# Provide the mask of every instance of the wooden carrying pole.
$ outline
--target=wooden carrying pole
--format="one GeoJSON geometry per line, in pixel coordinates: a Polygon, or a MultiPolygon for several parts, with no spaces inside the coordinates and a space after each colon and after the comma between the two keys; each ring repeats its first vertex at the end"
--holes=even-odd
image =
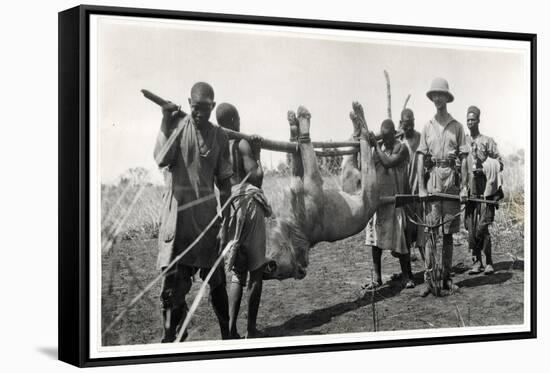
{"type": "MultiPolygon", "coordinates": [[[[330,155],[337,155],[335,150],[331,149],[346,147],[355,149],[342,150],[342,152],[346,152],[346,154],[358,153],[359,141],[346,141],[342,142],[311,142],[314,148],[325,149],[316,153],[330,155]]],[[[282,152],[293,153],[297,151],[297,142],[278,141],[262,138],[261,147],[263,149],[282,152]]],[[[246,134],[228,129],[222,127],[230,139],[241,139],[250,140],[251,136],[246,134]]]]}
{"type": "MultiPolygon", "coordinates": [[[[313,147],[320,150],[316,150],[316,154],[320,156],[326,156],[349,155],[354,154],[359,152],[359,141],[317,142],[312,142],[313,147]],[[347,149],[335,149],[337,148],[349,148],[347,149]]],[[[297,152],[297,143],[286,141],[279,141],[262,138],[261,147],[263,149],[280,152],[294,153],[297,152]]],[[[144,96],[148,99],[160,106],[165,105],[168,101],[153,93],[145,89],[140,90],[144,96]]],[[[230,139],[241,139],[250,140],[251,136],[246,134],[221,127],[226,133],[230,139]]],[[[402,134],[399,130],[395,136],[399,138],[402,134]]],[[[188,115],[181,110],[181,116],[188,115]]],[[[380,140],[381,136],[377,134],[376,139],[380,140]]]]}
{"type": "MultiPolygon", "coordinates": [[[[359,141],[342,141],[340,142],[312,142],[313,147],[322,149],[324,150],[317,150],[315,154],[322,156],[344,155],[357,153],[359,150],[359,141]],[[348,148],[352,149],[335,149],[343,147],[348,148]]],[[[297,152],[297,143],[286,141],[279,141],[262,138],[261,147],[263,149],[280,152],[294,153],[297,152]]],[[[148,99],[160,106],[165,105],[168,101],[153,93],[145,89],[140,90],[144,96],[148,99]]],[[[241,139],[250,140],[251,136],[246,134],[221,127],[230,139],[241,139]]],[[[181,116],[188,115],[181,110],[181,116]]]]}

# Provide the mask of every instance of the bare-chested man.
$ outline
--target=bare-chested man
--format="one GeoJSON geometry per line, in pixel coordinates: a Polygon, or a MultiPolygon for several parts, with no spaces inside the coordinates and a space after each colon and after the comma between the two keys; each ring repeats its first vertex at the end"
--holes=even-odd
{"type": "MultiPolygon", "coordinates": [[[[246,286],[248,273],[250,273],[248,284],[249,299],[248,304],[248,318],[246,339],[259,335],[256,326],[257,316],[261,298],[263,269],[268,262],[265,256],[266,246],[266,234],[265,217],[271,216],[271,210],[261,189],[263,178],[263,171],[260,160],[260,146],[261,138],[253,136],[251,140],[229,140],[233,174],[231,178],[233,200],[228,227],[228,238],[237,241],[236,251],[232,252],[233,256],[226,259],[232,275],[229,292],[229,316],[230,338],[240,339],[237,329],[237,320],[244,286],[246,286]],[[247,174],[247,181],[242,183],[247,174]]],[[[238,111],[232,104],[223,103],[218,106],[216,113],[218,123],[223,127],[240,132],[240,119],[238,111]]]]}

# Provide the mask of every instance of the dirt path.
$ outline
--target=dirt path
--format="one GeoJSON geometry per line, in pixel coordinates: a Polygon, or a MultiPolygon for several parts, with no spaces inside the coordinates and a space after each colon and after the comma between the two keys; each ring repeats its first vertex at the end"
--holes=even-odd
{"type": "MultiPolygon", "coordinates": [[[[360,234],[333,244],[324,243],[312,248],[307,276],[304,280],[265,281],[257,327],[267,336],[288,336],[373,331],[373,319],[372,294],[361,289],[362,285],[370,280],[371,266],[370,253],[363,243],[364,234],[360,234]]],[[[399,330],[449,327],[468,326],[518,324],[523,321],[523,287],[524,281],[523,262],[510,260],[509,252],[523,252],[517,248],[511,251],[509,245],[518,244],[510,240],[502,242],[494,254],[495,274],[491,276],[480,275],[470,276],[466,270],[471,261],[462,236],[455,244],[454,256],[455,272],[454,282],[461,287],[459,292],[450,296],[419,298],[418,289],[402,289],[400,282],[388,280],[391,274],[399,271],[399,262],[388,253],[384,254],[382,263],[384,284],[374,298],[379,330],[399,330]]],[[[156,276],[156,240],[122,241],[108,256],[103,257],[103,288],[102,311],[104,323],[110,321],[139,290],[156,276]]],[[[161,321],[158,297],[161,288],[158,284],[114,329],[103,341],[108,345],[149,343],[159,341],[161,336],[161,321]]],[[[220,338],[217,321],[205,295],[190,325],[190,340],[212,340],[220,338]]],[[[241,309],[238,327],[242,335],[245,331],[247,308],[245,295],[241,309]]],[[[423,263],[419,260],[412,263],[417,283],[422,282],[423,263]]],[[[200,280],[194,284],[188,299],[189,304],[200,285],[200,280]]]]}

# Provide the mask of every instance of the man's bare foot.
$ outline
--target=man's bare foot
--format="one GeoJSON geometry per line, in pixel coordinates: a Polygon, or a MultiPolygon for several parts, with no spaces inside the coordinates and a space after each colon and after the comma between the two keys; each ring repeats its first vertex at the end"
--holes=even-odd
{"type": "Polygon", "coordinates": [[[398,273],[394,273],[390,276],[390,280],[393,281],[401,280],[402,276],[402,273],[400,272],[398,273]]]}
{"type": "Polygon", "coordinates": [[[412,279],[408,278],[403,281],[403,285],[405,289],[410,289],[415,288],[416,284],[415,283],[412,279]]]}
{"type": "Polygon", "coordinates": [[[358,102],[353,102],[352,105],[353,111],[361,127],[361,136],[365,138],[367,138],[368,134],[369,133],[368,128],[364,114],[364,111],[362,105],[358,102]]]}
{"type": "Polygon", "coordinates": [[[360,138],[361,132],[361,123],[358,118],[356,114],[352,111],[351,113],[350,111],[350,118],[353,124],[353,133],[352,135],[353,139],[357,140],[360,138]]]}
{"type": "Polygon", "coordinates": [[[375,290],[379,288],[383,285],[381,280],[375,280],[377,281],[373,281],[362,286],[362,289],[365,290],[375,290]]]}
{"type": "Polygon", "coordinates": [[[485,275],[490,275],[494,274],[495,271],[492,265],[491,264],[487,264],[487,265],[484,272],[485,275]]]}
{"type": "Polygon", "coordinates": [[[290,128],[290,141],[297,141],[297,139],[299,135],[299,124],[298,120],[294,111],[289,110],[287,113],[287,118],[290,128]]]}
{"type": "Polygon", "coordinates": [[[299,130],[300,136],[308,136],[310,132],[310,123],[311,115],[309,111],[305,107],[301,106],[299,106],[297,111],[297,115],[299,124],[299,130]]]}
{"type": "Polygon", "coordinates": [[[245,337],[246,339],[253,338],[257,338],[262,337],[262,333],[257,329],[255,328],[251,330],[248,330],[245,337]]]}

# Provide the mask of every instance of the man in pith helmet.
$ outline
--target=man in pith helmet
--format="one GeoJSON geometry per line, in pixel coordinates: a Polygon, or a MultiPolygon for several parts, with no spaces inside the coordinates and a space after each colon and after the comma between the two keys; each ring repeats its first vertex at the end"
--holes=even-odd
{"type": "MultiPolygon", "coordinates": [[[[450,92],[448,81],[442,78],[434,78],[426,96],[434,103],[436,114],[425,125],[421,134],[420,144],[417,150],[418,156],[419,197],[425,197],[431,192],[437,192],[460,195],[463,200],[468,196],[467,180],[465,176],[467,172],[466,158],[469,151],[463,126],[447,112],[447,105],[454,101],[454,95],[450,92]],[[424,160],[427,155],[431,156],[434,164],[427,182],[425,179],[424,168],[424,160]],[[461,172],[457,172],[457,164],[459,165],[461,172]]],[[[442,263],[443,289],[456,290],[457,286],[452,284],[451,275],[453,248],[453,234],[459,232],[460,222],[460,201],[436,201],[428,204],[426,213],[427,223],[433,225],[444,223],[441,227],[443,238],[443,255],[442,263]]],[[[434,266],[432,253],[430,251],[436,249],[427,243],[425,249],[426,266],[424,287],[421,289],[420,296],[426,296],[435,288],[430,273],[434,266]]],[[[436,232],[439,233],[439,227],[436,232]]]]}

